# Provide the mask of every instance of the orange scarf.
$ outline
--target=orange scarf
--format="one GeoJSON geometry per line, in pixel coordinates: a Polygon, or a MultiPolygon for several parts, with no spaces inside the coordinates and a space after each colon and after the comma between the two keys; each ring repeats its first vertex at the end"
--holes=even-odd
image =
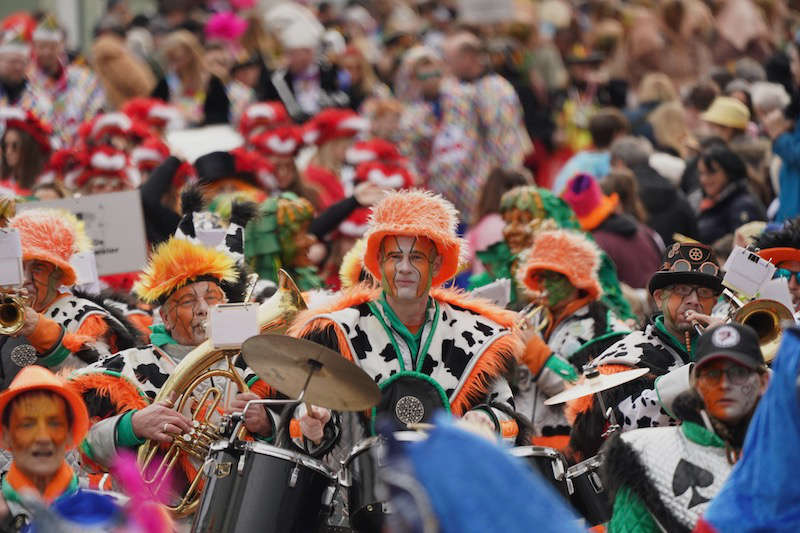
{"type": "Polygon", "coordinates": [[[73,469],[64,461],[61,466],[42,494],[34,483],[23,473],[18,469],[15,462],[12,463],[6,477],[8,484],[18,493],[24,490],[33,490],[43,498],[48,504],[64,494],[73,481],[74,476],[73,469]]]}

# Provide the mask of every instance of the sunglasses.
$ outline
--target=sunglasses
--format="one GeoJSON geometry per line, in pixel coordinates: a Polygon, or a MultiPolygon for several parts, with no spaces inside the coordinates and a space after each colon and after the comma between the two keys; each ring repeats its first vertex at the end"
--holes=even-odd
{"type": "Polygon", "coordinates": [[[740,385],[746,382],[748,378],[752,375],[753,370],[740,365],[733,365],[725,369],[704,369],[702,368],[697,371],[697,379],[702,381],[710,385],[716,385],[720,383],[723,374],[726,375],[728,382],[735,385],[740,385]]]}
{"type": "Polygon", "coordinates": [[[670,288],[672,292],[684,298],[689,296],[692,292],[696,292],[698,299],[709,299],[717,297],[717,291],[707,287],[699,287],[687,285],[674,285],[670,288]]]}
{"type": "MultiPolygon", "coordinates": [[[[693,271],[691,263],[687,260],[683,259],[677,259],[672,265],[670,269],[671,272],[689,272],[693,271]]],[[[715,276],[719,273],[719,268],[717,264],[712,262],[703,262],[695,271],[705,274],[715,276]]]]}
{"type": "Polygon", "coordinates": [[[800,272],[794,271],[789,270],[784,268],[777,268],[773,276],[773,279],[780,278],[784,278],[790,281],[794,277],[796,283],[800,284],[800,272]]]}
{"type": "Polygon", "coordinates": [[[2,143],[3,147],[7,149],[18,150],[21,148],[21,143],[18,141],[5,141],[2,143]]]}

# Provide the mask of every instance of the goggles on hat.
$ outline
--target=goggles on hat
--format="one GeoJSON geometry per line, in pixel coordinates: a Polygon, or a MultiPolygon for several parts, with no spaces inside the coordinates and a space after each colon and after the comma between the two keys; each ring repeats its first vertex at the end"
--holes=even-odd
{"type": "Polygon", "coordinates": [[[698,268],[693,270],[690,262],[685,259],[679,259],[674,262],[670,268],[669,272],[691,272],[693,271],[713,276],[717,276],[719,272],[719,268],[715,263],[707,261],[701,264],[698,268]]]}
{"type": "Polygon", "coordinates": [[[721,380],[723,373],[727,378],[728,382],[735,385],[741,385],[747,380],[754,371],[742,365],[735,363],[724,369],[714,368],[699,368],[696,374],[696,378],[710,385],[717,385],[721,380]]]}
{"type": "Polygon", "coordinates": [[[800,284],[800,272],[794,271],[788,269],[782,268],[777,268],[773,276],[773,279],[778,278],[784,278],[790,281],[793,277],[797,283],[800,284]]]}

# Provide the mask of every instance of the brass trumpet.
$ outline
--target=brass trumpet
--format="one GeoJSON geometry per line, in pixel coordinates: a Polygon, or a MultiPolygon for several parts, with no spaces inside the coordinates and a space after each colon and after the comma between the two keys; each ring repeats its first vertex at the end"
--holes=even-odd
{"type": "Polygon", "coordinates": [[[24,325],[25,317],[25,302],[21,296],[13,291],[0,291],[0,335],[13,335],[19,332],[24,325]]]}
{"type": "Polygon", "coordinates": [[[540,293],[526,306],[519,312],[518,317],[517,326],[521,331],[530,328],[535,329],[537,333],[541,335],[549,326],[553,320],[552,313],[545,304],[546,300],[546,293],[540,293]]]}

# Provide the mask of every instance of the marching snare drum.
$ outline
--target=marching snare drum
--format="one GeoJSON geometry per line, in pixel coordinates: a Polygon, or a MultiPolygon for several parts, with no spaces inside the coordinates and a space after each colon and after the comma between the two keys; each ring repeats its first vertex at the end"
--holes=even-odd
{"type": "Polygon", "coordinates": [[[541,446],[522,446],[511,448],[511,455],[524,459],[531,467],[535,469],[565,498],[569,498],[569,491],[565,475],[567,471],[567,463],[565,458],[559,451],[552,448],[541,446]]]}
{"type": "Polygon", "coordinates": [[[600,456],[594,456],[567,468],[566,479],[572,490],[570,500],[574,508],[585,518],[589,525],[593,526],[607,522],[611,518],[612,508],[599,476],[598,470],[602,462],[600,456]]]}
{"type": "Polygon", "coordinates": [[[329,514],[336,487],[334,476],[326,466],[311,457],[258,442],[237,443],[231,446],[226,440],[212,445],[206,465],[208,475],[204,492],[193,523],[192,531],[199,533],[279,533],[290,532],[305,533],[315,531],[322,525],[329,514]]]}
{"type": "MultiPolygon", "coordinates": [[[[388,501],[389,497],[389,489],[380,477],[380,470],[385,464],[385,438],[378,436],[374,436],[363,440],[354,447],[343,463],[339,478],[340,484],[347,489],[349,515],[351,527],[361,532],[380,532],[383,527],[385,515],[389,513],[388,501]]],[[[425,438],[425,434],[414,431],[398,431],[393,434],[395,440],[402,442],[416,442],[425,438]]]]}

